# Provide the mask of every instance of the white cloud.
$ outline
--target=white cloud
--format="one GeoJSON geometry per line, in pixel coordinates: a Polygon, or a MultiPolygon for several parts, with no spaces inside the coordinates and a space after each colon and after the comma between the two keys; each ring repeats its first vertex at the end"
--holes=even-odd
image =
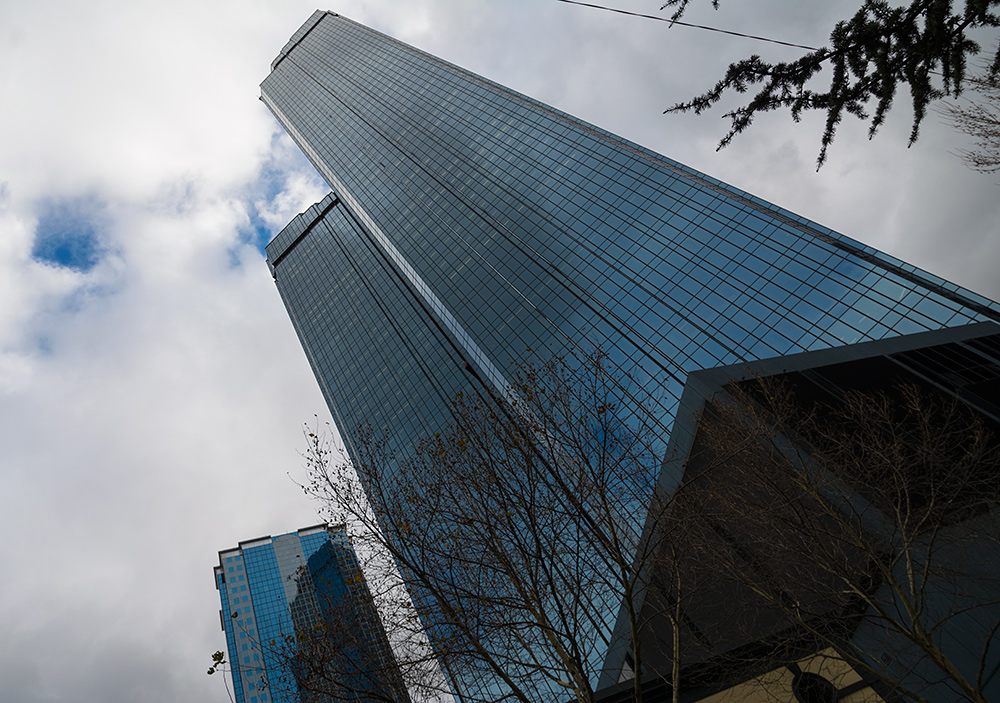
{"type": "Polygon", "coordinates": [[[306,167],[305,158],[287,135],[282,134],[274,139],[272,151],[265,166],[266,171],[273,174],[272,178],[280,188],[279,192],[275,195],[264,193],[254,198],[253,205],[260,219],[275,232],[279,231],[295,216],[324,197],[330,190],[315,171],[306,167]]]}

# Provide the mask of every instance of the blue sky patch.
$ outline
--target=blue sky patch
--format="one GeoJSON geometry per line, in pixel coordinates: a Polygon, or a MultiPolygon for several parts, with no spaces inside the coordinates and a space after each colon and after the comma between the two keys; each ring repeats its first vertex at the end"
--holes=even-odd
{"type": "Polygon", "coordinates": [[[100,224],[103,219],[100,212],[102,204],[92,198],[80,198],[42,201],[31,255],[37,260],[83,272],[89,271],[98,263],[103,249],[99,234],[100,224]]]}
{"type": "MultiPolygon", "coordinates": [[[[249,244],[259,251],[262,257],[266,257],[266,246],[276,233],[261,217],[252,197],[246,204],[249,221],[247,225],[240,227],[241,242],[249,244]]],[[[239,266],[239,259],[234,248],[230,253],[230,269],[239,266]]]]}
{"type": "Polygon", "coordinates": [[[256,181],[250,186],[247,200],[249,220],[249,228],[243,232],[244,237],[266,257],[265,247],[284,225],[274,228],[262,219],[256,205],[259,202],[270,204],[281,194],[286,185],[291,174],[300,171],[319,177],[312,165],[298,149],[294,147],[281,151],[280,156],[276,153],[280,148],[278,144],[280,135],[276,134],[272,141],[272,153],[264,163],[256,181]]]}
{"type": "Polygon", "coordinates": [[[251,206],[249,213],[250,224],[249,237],[251,242],[262,254],[266,256],[265,248],[276,233],[270,229],[272,228],[260,218],[256,208],[251,206]]]}
{"type": "Polygon", "coordinates": [[[276,232],[272,231],[270,226],[262,219],[256,205],[260,201],[270,203],[280,194],[288,174],[276,166],[272,156],[264,163],[257,179],[250,186],[246,203],[249,220],[249,227],[242,228],[241,233],[244,239],[258,250],[262,255],[266,256],[265,247],[276,232]]]}

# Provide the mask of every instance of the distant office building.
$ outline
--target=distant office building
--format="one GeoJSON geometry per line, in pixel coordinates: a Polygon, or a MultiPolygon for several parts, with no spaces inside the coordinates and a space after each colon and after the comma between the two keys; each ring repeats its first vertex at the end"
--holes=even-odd
{"type": "MultiPolygon", "coordinates": [[[[361,422],[388,433],[391,448],[404,453],[414,437],[435,432],[449,422],[449,403],[457,394],[502,388],[510,362],[538,362],[579,349],[603,348],[610,360],[647,390],[666,444],[689,375],[702,370],[1000,319],[997,304],[695,170],[334,13],[316,11],[282,49],[261,86],[261,98],[331,187],[331,194],[292,221],[267,247],[269,265],[291,320],[349,451],[354,452],[361,422]]],[[[597,615],[592,647],[598,659],[611,643],[616,604],[608,604],[608,615],[597,615]]],[[[622,421],[629,422],[629,401],[622,399],[622,421]]],[[[634,516],[637,537],[643,516],[634,516]]]]}
{"type": "Polygon", "coordinates": [[[237,703],[295,703],[327,700],[321,692],[340,687],[336,700],[367,700],[366,692],[379,692],[382,701],[387,697],[404,703],[408,698],[371,596],[347,534],[343,529],[319,525],[286,534],[241,542],[237,548],[219,551],[220,564],[214,570],[221,601],[220,620],[226,635],[228,653],[237,703]],[[313,657],[307,663],[297,657],[313,657]]]}

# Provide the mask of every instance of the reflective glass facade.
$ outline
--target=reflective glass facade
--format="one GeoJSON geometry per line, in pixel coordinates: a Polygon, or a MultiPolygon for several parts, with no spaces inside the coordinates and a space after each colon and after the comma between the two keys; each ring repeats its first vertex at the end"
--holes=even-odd
{"type": "Polygon", "coordinates": [[[340,16],[317,11],[282,50],[262,86],[262,99],[332,187],[333,195],[297,219],[267,247],[275,278],[327,399],[345,436],[362,419],[406,436],[433,426],[445,402],[472,380],[466,366],[481,378],[496,380],[511,360],[541,358],[576,347],[602,346],[621,365],[656,389],[664,428],[668,428],[687,374],[691,371],[1000,317],[998,305],[691,169],[340,16]]]}
{"type": "Polygon", "coordinates": [[[600,348],[645,386],[667,437],[687,375],[698,370],[1000,318],[999,305],[692,169],[336,14],[316,11],[283,48],[261,88],[264,102],[330,185],[332,194],[296,219],[268,245],[268,259],[280,293],[349,450],[359,422],[389,431],[401,450],[414,435],[429,433],[448,420],[447,404],[458,392],[503,381],[503,370],[513,361],[539,361],[568,350],[600,348]]]}
{"type": "MultiPolygon", "coordinates": [[[[350,619],[362,623],[373,661],[380,662],[387,671],[392,661],[389,646],[348,536],[342,529],[328,529],[325,524],[274,537],[270,536],[243,542],[236,548],[219,552],[220,564],[213,569],[221,600],[220,619],[225,632],[236,703],[298,703],[300,697],[289,662],[291,652],[286,639],[304,628],[312,627],[320,617],[342,617],[328,609],[351,608],[350,619]]],[[[356,672],[339,672],[344,677],[354,677],[352,689],[364,690],[356,672]]]]}

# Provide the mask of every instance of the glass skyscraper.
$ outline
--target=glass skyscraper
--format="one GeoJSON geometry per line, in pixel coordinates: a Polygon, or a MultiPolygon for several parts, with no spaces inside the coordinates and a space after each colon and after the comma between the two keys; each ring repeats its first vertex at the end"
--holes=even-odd
{"type": "MultiPolygon", "coordinates": [[[[326,656],[323,661],[340,666],[338,671],[324,672],[324,682],[314,687],[324,691],[330,681],[341,682],[361,702],[365,690],[376,690],[397,701],[407,700],[390,648],[351,542],[343,528],[329,528],[325,524],[274,537],[269,536],[242,542],[236,548],[219,551],[219,565],[213,570],[221,601],[220,618],[226,639],[236,703],[298,703],[304,699],[294,670],[296,651],[311,642],[311,632],[324,633],[334,630],[346,637],[330,645],[332,653],[347,652],[342,656],[326,656]]],[[[351,693],[342,693],[336,700],[350,700],[351,693]]],[[[308,700],[323,700],[310,691],[308,700]]]]}
{"type": "Polygon", "coordinates": [[[461,391],[504,384],[504,370],[514,361],[538,362],[568,351],[600,348],[645,388],[667,438],[688,374],[701,370],[1000,318],[997,304],[642,147],[334,13],[316,11],[282,49],[261,86],[261,98],[331,187],[331,194],[292,221],[267,247],[269,265],[298,335],[350,452],[361,422],[386,431],[397,449],[447,423],[448,403],[461,391]]]}
{"type": "Polygon", "coordinates": [[[332,194],[295,220],[268,245],[268,258],[281,294],[340,429],[350,447],[352,429],[361,419],[387,428],[405,439],[440,422],[445,405],[475,377],[497,383],[509,361],[546,357],[570,348],[602,346],[618,363],[659,391],[663,425],[668,428],[687,374],[691,371],[1000,317],[994,303],[703,174],[338,15],[316,11],[283,48],[261,88],[262,99],[332,188],[332,194]]]}

